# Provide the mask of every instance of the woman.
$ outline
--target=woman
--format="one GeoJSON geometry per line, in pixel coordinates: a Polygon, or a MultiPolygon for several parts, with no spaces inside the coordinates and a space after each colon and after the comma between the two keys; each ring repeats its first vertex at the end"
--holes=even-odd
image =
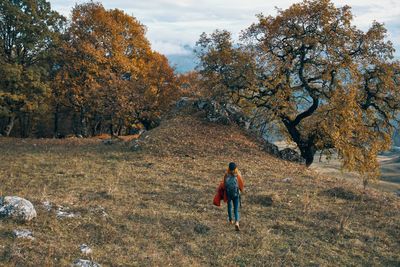
{"type": "Polygon", "coordinates": [[[239,212],[240,196],[240,192],[243,192],[244,187],[244,183],[235,163],[231,162],[228,167],[228,169],[225,175],[222,183],[224,191],[224,201],[228,203],[228,217],[230,224],[233,224],[232,217],[232,204],[233,202],[234,214],[235,224],[235,228],[238,232],[240,230],[239,223],[239,212]]]}

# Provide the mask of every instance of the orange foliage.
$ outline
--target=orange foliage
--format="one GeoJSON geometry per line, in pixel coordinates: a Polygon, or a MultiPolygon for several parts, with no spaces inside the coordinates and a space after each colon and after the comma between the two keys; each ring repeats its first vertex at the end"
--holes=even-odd
{"type": "Polygon", "coordinates": [[[63,99],[65,105],[72,106],[79,115],[82,129],[87,128],[89,123],[96,124],[102,123],[109,125],[111,134],[118,134],[122,127],[126,127],[145,118],[145,120],[156,120],[162,108],[169,105],[175,89],[175,75],[167,60],[164,56],[152,51],[149,43],[145,36],[145,27],[133,17],[127,15],[120,10],[106,10],[101,4],[92,2],[75,6],[72,13],[72,20],[62,50],[62,67],[56,78],[59,99],[63,99]]]}

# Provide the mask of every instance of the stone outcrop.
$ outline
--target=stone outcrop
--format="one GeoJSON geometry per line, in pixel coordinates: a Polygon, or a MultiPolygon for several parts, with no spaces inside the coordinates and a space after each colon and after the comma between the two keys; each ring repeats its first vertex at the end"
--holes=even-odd
{"type": "Polygon", "coordinates": [[[303,163],[304,161],[304,160],[301,156],[296,150],[289,148],[285,148],[279,152],[279,157],[282,159],[293,162],[303,163]]]}
{"type": "Polygon", "coordinates": [[[7,196],[0,199],[0,217],[6,218],[10,218],[21,221],[30,221],[38,215],[32,203],[29,201],[20,197],[14,196],[7,196]]]}
{"type": "Polygon", "coordinates": [[[213,122],[224,124],[226,125],[235,123],[244,128],[248,129],[250,126],[250,119],[244,114],[240,108],[230,103],[222,104],[216,101],[210,100],[212,101],[204,100],[197,100],[194,104],[197,109],[206,111],[206,117],[208,121],[213,122]]]}
{"type": "Polygon", "coordinates": [[[264,151],[268,153],[277,157],[280,157],[280,152],[278,146],[274,144],[267,141],[265,141],[264,146],[264,151]]]}

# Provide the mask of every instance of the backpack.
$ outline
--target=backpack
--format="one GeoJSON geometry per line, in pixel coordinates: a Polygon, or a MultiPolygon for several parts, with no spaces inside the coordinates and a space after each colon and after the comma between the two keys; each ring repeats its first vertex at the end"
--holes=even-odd
{"type": "Polygon", "coordinates": [[[239,196],[239,193],[238,180],[237,176],[229,175],[228,175],[225,181],[225,187],[228,199],[233,199],[239,196]]]}

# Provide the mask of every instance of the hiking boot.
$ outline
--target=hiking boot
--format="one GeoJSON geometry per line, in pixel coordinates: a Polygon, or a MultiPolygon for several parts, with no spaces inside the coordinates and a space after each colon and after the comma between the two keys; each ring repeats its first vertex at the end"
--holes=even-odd
{"type": "Polygon", "coordinates": [[[233,221],[231,220],[229,220],[229,224],[233,225],[231,224],[233,224],[233,221]]]}
{"type": "Polygon", "coordinates": [[[237,222],[236,221],[235,226],[236,231],[240,231],[239,222],[237,222]]]}

